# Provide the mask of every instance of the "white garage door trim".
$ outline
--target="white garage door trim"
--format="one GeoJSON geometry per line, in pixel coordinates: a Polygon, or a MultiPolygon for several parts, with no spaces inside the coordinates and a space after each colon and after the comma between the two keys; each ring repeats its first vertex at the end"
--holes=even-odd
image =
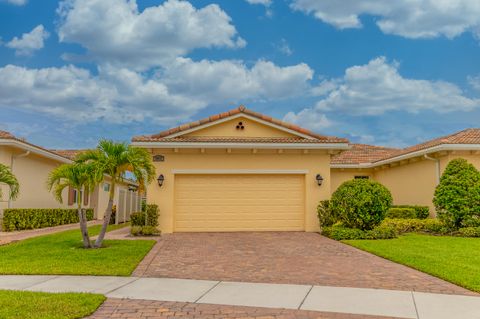
{"type": "MultiPolygon", "coordinates": [[[[199,231],[212,232],[247,231],[305,231],[306,223],[306,196],[307,198],[306,189],[306,174],[307,170],[175,170],[179,176],[186,175],[234,175],[261,175],[265,174],[272,175],[297,175],[303,177],[303,224],[302,229],[289,230],[281,229],[276,230],[274,229],[270,230],[262,229],[255,230],[243,229],[233,229],[223,230],[219,229],[201,230],[199,231]]],[[[176,230],[179,228],[176,226],[177,214],[176,193],[175,195],[173,201],[174,210],[173,215],[173,232],[182,232],[186,230],[176,230]]],[[[175,187],[174,194],[176,191],[176,185],[175,187]]],[[[174,180],[176,181],[175,175],[174,180]]]]}

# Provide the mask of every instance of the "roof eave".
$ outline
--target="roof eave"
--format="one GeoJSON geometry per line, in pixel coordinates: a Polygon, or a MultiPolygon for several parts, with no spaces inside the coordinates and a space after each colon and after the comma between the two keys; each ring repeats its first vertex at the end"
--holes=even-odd
{"type": "Polygon", "coordinates": [[[349,143],[215,143],[193,142],[188,143],[184,142],[142,142],[138,141],[136,142],[132,142],[132,146],[147,148],[194,148],[217,149],[221,148],[242,149],[248,148],[263,149],[333,149],[344,150],[349,149],[349,143]]]}
{"type": "Polygon", "coordinates": [[[420,156],[437,152],[446,151],[480,151],[480,144],[442,144],[412,152],[373,162],[369,163],[349,164],[331,164],[331,168],[372,168],[377,167],[395,162],[404,160],[420,156]]]}
{"type": "Polygon", "coordinates": [[[64,163],[71,163],[73,162],[69,159],[60,155],[51,152],[35,146],[31,144],[23,142],[19,140],[13,139],[0,139],[0,145],[17,147],[34,153],[41,156],[64,163]]]}

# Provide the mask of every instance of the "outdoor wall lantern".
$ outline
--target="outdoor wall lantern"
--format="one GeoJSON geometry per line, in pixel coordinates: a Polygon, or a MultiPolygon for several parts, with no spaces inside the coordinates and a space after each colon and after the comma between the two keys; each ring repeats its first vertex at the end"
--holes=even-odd
{"type": "Polygon", "coordinates": [[[324,178],[323,180],[323,177],[319,174],[316,175],[316,180],[318,184],[318,186],[321,186],[323,182],[324,178]]]}
{"type": "Polygon", "coordinates": [[[160,174],[157,179],[157,180],[159,187],[162,187],[163,183],[165,179],[163,174],[160,174]]]}

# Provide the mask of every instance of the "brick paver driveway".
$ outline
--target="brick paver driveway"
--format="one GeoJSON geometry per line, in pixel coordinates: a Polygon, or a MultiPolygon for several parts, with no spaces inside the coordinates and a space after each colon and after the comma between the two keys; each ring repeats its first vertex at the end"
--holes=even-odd
{"type": "Polygon", "coordinates": [[[115,318],[122,319],[169,319],[173,318],[177,319],[400,319],[398,318],[392,318],[373,316],[317,312],[311,311],[244,307],[186,303],[157,301],[114,299],[108,299],[99,309],[96,313],[88,318],[93,319],[115,318]]]}
{"type": "Polygon", "coordinates": [[[163,277],[249,282],[301,284],[351,287],[378,288],[398,290],[410,290],[439,293],[474,294],[467,290],[434,277],[326,238],[315,233],[293,232],[240,232],[238,233],[179,233],[166,235],[161,238],[155,247],[134,272],[134,276],[163,277]]]}

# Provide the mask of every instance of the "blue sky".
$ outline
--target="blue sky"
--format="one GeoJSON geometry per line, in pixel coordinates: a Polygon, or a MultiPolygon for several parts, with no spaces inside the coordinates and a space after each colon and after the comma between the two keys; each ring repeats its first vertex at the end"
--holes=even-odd
{"type": "Polygon", "coordinates": [[[0,128],[50,148],[91,148],[102,137],[128,141],[134,135],[154,133],[169,127],[230,109],[242,104],[250,108],[309,128],[323,134],[346,137],[355,142],[402,147],[467,128],[480,126],[480,6],[477,0],[413,1],[401,0],[388,4],[374,0],[348,0],[340,2],[333,0],[190,0],[129,0],[0,0],[0,128]]]}

